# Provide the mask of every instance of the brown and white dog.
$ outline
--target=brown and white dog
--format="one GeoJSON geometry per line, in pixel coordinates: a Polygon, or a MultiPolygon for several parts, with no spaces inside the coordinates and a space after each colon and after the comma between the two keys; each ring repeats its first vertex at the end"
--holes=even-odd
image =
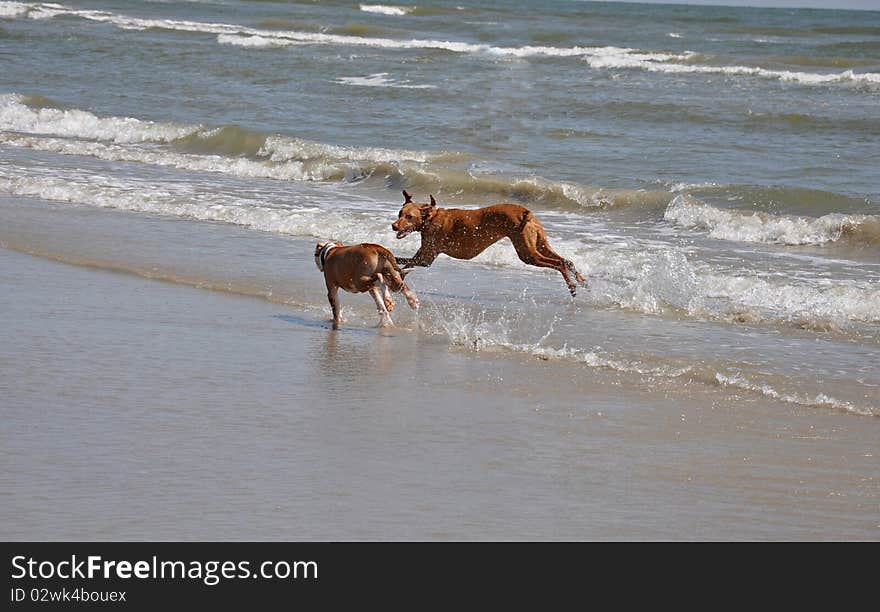
{"type": "Polygon", "coordinates": [[[413,232],[421,232],[421,246],[412,258],[398,258],[397,263],[404,268],[418,266],[429,267],[441,252],[453,258],[468,260],[474,258],[497,241],[506,237],[510,239],[520,259],[526,264],[558,270],[562,275],[572,296],[576,295],[576,285],[571,275],[581,286],[585,286],[585,279],[575,268],[573,263],[557,254],[549,245],[543,226],[530,210],[522,206],[510,203],[503,203],[477,209],[447,209],[437,207],[434,197],[430,195],[430,204],[413,202],[411,194],[403,190],[405,201],[396,221],[391,226],[397,233],[397,238],[401,239],[413,232]]]}
{"type": "Polygon", "coordinates": [[[410,307],[416,311],[419,307],[419,299],[409,288],[403,280],[400,268],[393,254],[381,245],[367,243],[344,247],[341,242],[318,242],[315,249],[315,262],[319,270],[323,272],[333,316],[333,329],[337,329],[342,321],[341,310],[338,300],[338,288],[354,293],[369,292],[373,298],[380,316],[380,326],[385,327],[393,325],[389,312],[395,307],[390,291],[403,291],[410,307]]]}

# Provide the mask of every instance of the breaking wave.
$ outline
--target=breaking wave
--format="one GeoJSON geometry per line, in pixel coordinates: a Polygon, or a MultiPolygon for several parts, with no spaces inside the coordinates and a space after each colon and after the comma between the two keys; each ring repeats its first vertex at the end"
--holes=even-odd
{"type": "Polygon", "coordinates": [[[107,160],[139,162],[194,170],[219,172],[242,177],[257,177],[284,180],[359,180],[373,174],[399,174],[402,167],[436,161],[465,159],[465,155],[453,152],[433,153],[375,147],[352,147],[322,143],[283,135],[259,133],[236,126],[214,127],[155,122],[126,117],[102,117],[77,109],[64,109],[46,98],[11,95],[0,96],[0,131],[0,140],[4,144],[72,155],[86,155],[107,160]]]}
{"type": "Polygon", "coordinates": [[[797,216],[779,216],[757,211],[727,210],[710,206],[681,193],[671,201],[664,214],[666,220],[687,228],[707,230],[710,237],[724,240],[792,245],[817,245],[844,240],[860,244],[880,244],[880,216],[830,213],[817,218],[797,216]]]}
{"type": "Polygon", "coordinates": [[[555,319],[546,331],[525,324],[521,309],[516,313],[509,313],[505,310],[500,313],[454,305],[436,304],[427,304],[420,318],[420,328],[429,333],[447,338],[451,345],[474,351],[505,351],[527,355],[546,361],[566,361],[622,375],[635,375],[650,381],[667,381],[669,391],[680,390],[691,384],[701,384],[707,387],[731,388],[802,407],[829,408],[863,416],[880,416],[878,407],[835,398],[819,390],[813,392],[805,391],[801,381],[770,376],[779,380],[768,380],[759,372],[744,374],[737,365],[725,362],[694,361],[653,355],[634,356],[614,355],[600,348],[554,347],[548,339],[554,331],[555,319]],[[531,329],[531,336],[542,334],[539,338],[521,338],[523,329],[531,329]],[[796,392],[787,387],[796,387],[796,392]]]}
{"type": "Polygon", "coordinates": [[[191,170],[220,172],[235,176],[289,180],[326,181],[337,180],[354,181],[372,177],[447,198],[508,199],[576,210],[622,206],[663,207],[673,196],[667,190],[609,189],[563,181],[553,181],[537,176],[513,177],[481,173],[458,166],[469,158],[466,154],[452,151],[431,152],[328,144],[277,134],[270,135],[235,126],[216,127],[155,122],[126,117],[103,117],[77,109],[65,109],[47,98],[10,94],[0,96],[0,132],[0,142],[7,145],[71,155],[86,155],[106,160],[139,162],[191,170]]]}
{"type": "Polygon", "coordinates": [[[415,10],[415,7],[405,7],[381,5],[369,5],[361,4],[359,7],[361,11],[392,16],[402,16],[411,13],[415,10]]]}
{"type": "Polygon", "coordinates": [[[417,85],[411,84],[407,81],[398,82],[387,73],[382,72],[360,77],[339,77],[335,79],[336,83],[365,87],[385,87],[405,89],[435,89],[436,86],[427,84],[417,85]]]}
{"type": "Polygon", "coordinates": [[[832,397],[820,392],[814,395],[799,393],[780,392],[768,384],[761,384],[750,381],[738,374],[729,375],[718,373],[714,376],[721,387],[731,387],[744,390],[787,403],[808,407],[826,407],[844,411],[864,416],[878,416],[876,412],[868,407],[858,406],[850,402],[832,397]]]}

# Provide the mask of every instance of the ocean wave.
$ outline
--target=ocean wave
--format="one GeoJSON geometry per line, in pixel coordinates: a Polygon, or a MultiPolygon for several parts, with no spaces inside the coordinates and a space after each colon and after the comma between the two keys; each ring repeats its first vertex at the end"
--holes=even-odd
{"type": "Polygon", "coordinates": [[[241,178],[262,178],[278,180],[298,181],[355,180],[362,177],[363,170],[350,165],[314,164],[297,161],[270,163],[242,158],[232,158],[216,155],[196,155],[140,146],[128,146],[106,143],[0,133],[0,144],[67,155],[88,156],[107,161],[134,162],[201,172],[216,172],[241,178]]]}
{"type": "Polygon", "coordinates": [[[769,63],[796,66],[814,67],[827,68],[852,68],[868,66],[874,66],[877,62],[861,59],[856,59],[852,57],[811,55],[788,55],[786,56],[770,56],[762,59],[760,63],[771,64],[769,63]]]}
{"type": "Polygon", "coordinates": [[[219,171],[239,176],[274,178],[285,180],[356,180],[378,173],[400,175],[400,168],[408,163],[421,164],[433,161],[461,161],[467,156],[456,152],[429,152],[327,144],[284,135],[259,133],[236,126],[213,127],[148,121],[129,117],[103,117],[77,109],[66,109],[46,98],[8,94],[0,96],[0,130],[20,134],[2,134],[5,144],[75,155],[87,155],[109,160],[132,161],[197,170],[219,171]],[[167,145],[166,149],[144,148],[145,144],[167,145]],[[54,138],[25,137],[21,134],[50,136],[54,138]]]}
{"type": "Polygon", "coordinates": [[[823,34],[852,35],[857,35],[880,36],[880,26],[874,25],[860,25],[856,26],[817,26],[812,28],[812,32],[823,34]]]}
{"type": "Polygon", "coordinates": [[[318,31],[322,28],[317,24],[281,17],[274,17],[262,20],[257,24],[261,28],[271,30],[307,30],[318,31]]]}
{"type": "MultiPolygon", "coordinates": [[[[585,54],[584,60],[592,67],[598,69],[637,69],[651,72],[677,74],[720,74],[732,76],[750,76],[774,79],[808,85],[846,83],[874,87],[880,84],[880,73],[867,72],[857,73],[850,69],[839,73],[821,73],[768,69],[754,66],[734,65],[708,65],[673,61],[675,57],[662,54],[641,54],[629,49],[607,48],[604,52],[585,54]]],[[[682,59],[691,59],[698,54],[682,54],[682,59]]]]}
{"type": "Polygon", "coordinates": [[[633,245],[626,246],[569,244],[555,239],[554,248],[572,260],[589,281],[591,300],[598,304],[620,307],[647,314],[680,315],[732,323],[770,323],[810,329],[842,330],[855,323],[880,323],[880,286],[866,282],[833,281],[814,283],[788,278],[773,278],[756,273],[721,271],[707,264],[693,261],[679,248],[633,245]]]}
{"type": "Polygon", "coordinates": [[[102,117],[86,111],[67,108],[48,98],[10,94],[0,96],[0,138],[6,145],[72,155],[86,155],[106,160],[135,162],[200,171],[220,172],[239,177],[302,181],[355,181],[374,178],[397,188],[404,187],[421,194],[431,193],[447,201],[489,202],[507,200],[573,211],[628,207],[666,211],[667,220],[687,226],[705,226],[719,238],[799,244],[842,239],[876,244],[876,216],[832,213],[806,227],[784,217],[765,216],[720,218],[727,213],[713,208],[696,208],[681,196],[670,206],[676,195],[706,192],[716,199],[739,200],[752,205],[797,206],[809,215],[814,210],[856,211],[867,206],[865,201],[823,192],[777,188],[754,188],[726,185],[671,185],[663,189],[613,189],[533,176],[507,176],[460,167],[469,157],[455,150],[434,152],[327,144],[284,135],[263,133],[236,126],[207,126],[148,121],[129,117],[102,117]]]}
{"type": "Polygon", "coordinates": [[[611,52],[621,55],[632,53],[662,61],[687,58],[689,54],[648,53],[636,50],[613,47],[555,47],[536,45],[530,45],[515,47],[502,47],[472,42],[426,39],[399,39],[346,35],[321,32],[273,31],[250,30],[246,27],[234,32],[218,32],[218,42],[222,44],[255,47],[263,46],[281,47],[289,45],[320,44],[343,45],[405,50],[411,49],[438,50],[466,54],[487,54],[492,56],[521,58],[536,57],[579,57],[605,54],[611,52]]]}
{"type": "Polygon", "coordinates": [[[219,34],[217,37],[218,44],[258,49],[267,48],[284,48],[296,45],[303,45],[308,43],[287,38],[283,38],[253,34],[244,35],[240,34],[219,34]]]}
{"type": "Polygon", "coordinates": [[[839,132],[841,130],[848,130],[861,135],[871,134],[880,136],[880,120],[873,118],[833,118],[801,113],[763,113],[749,110],[747,117],[748,121],[763,129],[770,127],[779,127],[800,130],[809,129],[839,132]]]}
{"type": "Polygon", "coordinates": [[[606,369],[622,373],[675,378],[690,372],[693,366],[667,359],[647,363],[643,361],[608,355],[599,348],[587,349],[568,347],[558,348],[544,345],[545,340],[553,333],[554,323],[550,324],[543,337],[533,342],[519,342],[512,339],[515,331],[520,332],[525,329],[534,329],[534,324],[525,322],[527,310],[520,310],[515,313],[485,311],[440,304],[436,305],[426,305],[420,324],[422,331],[448,338],[451,345],[464,347],[476,351],[501,349],[530,355],[543,360],[566,360],[584,364],[590,367],[606,369]]]}
{"type": "Polygon", "coordinates": [[[120,143],[149,142],[170,142],[198,131],[201,126],[154,122],[125,117],[99,117],[89,112],[76,109],[63,109],[42,97],[32,98],[15,94],[0,95],[0,129],[4,130],[69,137],[87,138],[120,143]]]}
{"type": "Polygon", "coordinates": [[[717,373],[715,377],[718,384],[723,387],[731,387],[759,394],[783,402],[808,407],[825,407],[844,411],[863,416],[877,416],[877,412],[867,407],[858,406],[848,401],[840,400],[822,393],[814,395],[799,393],[780,392],[768,384],[762,384],[749,381],[739,374],[730,375],[717,373]]]}
{"type": "Polygon", "coordinates": [[[190,186],[170,183],[158,185],[141,181],[113,179],[99,175],[57,176],[23,176],[0,165],[0,193],[37,198],[50,201],[205,221],[222,222],[268,232],[291,235],[338,239],[348,242],[364,242],[372,240],[383,232],[390,235],[389,224],[374,213],[331,210],[316,207],[284,208],[256,198],[234,197],[220,193],[201,190],[190,186]]]}
{"type": "Polygon", "coordinates": [[[31,5],[18,2],[0,2],[0,18],[14,18],[26,15],[31,8],[31,5]]]}
{"type": "Polygon", "coordinates": [[[361,77],[339,77],[333,80],[340,84],[342,84],[365,87],[385,87],[407,89],[435,89],[436,86],[427,84],[419,85],[412,85],[407,81],[399,82],[392,78],[389,74],[383,72],[361,77]]]}
{"type": "Polygon", "coordinates": [[[699,55],[692,52],[673,53],[607,46],[599,47],[559,47],[537,46],[502,47],[470,42],[426,39],[398,39],[337,34],[309,31],[262,29],[233,24],[202,22],[184,20],[136,18],[106,11],[77,9],[58,4],[40,3],[29,4],[13,3],[6,8],[10,18],[50,19],[59,16],[68,16],[112,24],[127,30],[163,29],[217,34],[219,44],[260,48],[307,44],[351,45],[393,49],[433,49],[459,53],[479,53],[502,57],[526,58],[531,57],[580,57],[595,69],[637,69],[655,72],[683,74],[692,73],[725,74],[733,76],[756,76],[809,85],[847,83],[874,88],[880,84],[880,73],[846,71],[837,73],[816,73],[768,69],[759,67],[735,65],[706,65],[695,63],[699,55]]]}
{"type": "Polygon", "coordinates": [[[769,375],[756,372],[747,376],[730,363],[697,361],[653,355],[644,355],[637,358],[620,355],[613,355],[598,347],[590,349],[569,346],[555,347],[548,344],[548,339],[554,332],[555,320],[550,322],[547,330],[536,329],[533,322],[526,321],[525,310],[493,312],[458,305],[426,304],[419,323],[422,331],[447,338],[450,345],[476,351],[506,351],[523,354],[549,361],[564,361],[625,375],[637,375],[652,382],[667,380],[672,384],[671,391],[684,385],[701,384],[711,387],[730,388],[755,394],[798,406],[828,408],[865,416],[880,415],[876,407],[857,404],[830,396],[820,391],[804,392],[804,383],[782,376],[770,377],[774,380],[764,380],[769,375]],[[540,338],[522,339],[523,330],[531,330],[531,335],[540,335],[540,338]],[[777,389],[795,386],[799,391],[781,391],[777,389]]]}
{"type": "Polygon", "coordinates": [[[8,94],[0,96],[0,130],[17,133],[1,135],[4,144],[72,155],[87,155],[108,160],[140,162],[192,170],[222,172],[241,177],[258,177],[282,180],[358,180],[375,177],[416,190],[458,199],[464,197],[480,199],[501,198],[574,210],[615,207],[659,207],[667,205],[672,195],[665,190],[609,189],[563,181],[552,181],[538,176],[516,177],[477,173],[452,166],[469,159],[465,153],[451,151],[431,152],[328,144],[282,135],[260,133],[236,126],[211,127],[147,121],[129,117],[103,117],[77,109],[66,109],[46,98],[8,94]],[[141,146],[147,144],[164,145],[160,149],[141,146]]]}
{"type": "Polygon", "coordinates": [[[334,34],[350,35],[363,37],[367,36],[386,35],[389,33],[388,28],[368,24],[358,23],[346,23],[345,25],[332,27],[328,31],[334,34]]]}
{"type": "Polygon", "coordinates": [[[638,208],[658,208],[667,205],[672,196],[668,191],[639,189],[607,188],[564,181],[549,180],[539,176],[514,177],[437,167],[427,167],[415,169],[407,169],[401,177],[409,189],[436,195],[443,198],[466,199],[471,200],[508,199],[566,210],[583,210],[633,207],[638,208]]]}
{"type": "Polygon", "coordinates": [[[411,13],[415,10],[415,7],[387,6],[389,5],[370,5],[360,4],[359,6],[360,10],[365,12],[393,16],[402,16],[411,13]]]}
{"type": "Polygon", "coordinates": [[[710,206],[681,193],[671,201],[663,215],[666,220],[688,228],[707,230],[710,237],[724,240],[791,245],[819,245],[844,239],[856,243],[880,245],[880,215],[849,215],[832,213],[816,218],[793,216],[779,216],[757,211],[727,210],[710,206]]]}
{"type": "Polygon", "coordinates": [[[670,191],[679,194],[686,194],[702,200],[721,201],[725,202],[725,207],[737,202],[743,208],[749,208],[776,214],[791,214],[800,216],[817,217],[832,213],[855,214],[865,213],[872,214],[876,209],[876,203],[865,197],[857,197],[823,190],[784,186],[746,185],[738,184],[708,183],[697,184],[660,182],[669,186],[670,191]]]}

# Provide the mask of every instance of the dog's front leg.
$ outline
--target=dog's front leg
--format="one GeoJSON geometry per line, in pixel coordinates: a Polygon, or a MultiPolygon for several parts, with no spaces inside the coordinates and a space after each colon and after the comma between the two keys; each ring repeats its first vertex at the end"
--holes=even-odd
{"type": "Polygon", "coordinates": [[[333,329],[338,329],[342,322],[341,309],[338,299],[338,286],[331,284],[328,280],[327,284],[328,294],[328,299],[330,303],[333,317],[333,329]]]}
{"type": "MultiPolygon", "coordinates": [[[[429,267],[437,257],[438,253],[432,250],[427,250],[423,244],[412,258],[396,258],[399,267],[403,269],[417,267],[429,267]]],[[[403,270],[404,273],[408,273],[410,270],[403,270]]]]}

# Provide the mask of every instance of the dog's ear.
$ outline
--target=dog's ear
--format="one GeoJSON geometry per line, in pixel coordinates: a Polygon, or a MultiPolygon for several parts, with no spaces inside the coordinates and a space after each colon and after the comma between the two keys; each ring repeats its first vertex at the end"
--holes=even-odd
{"type": "Polygon", "coordinates": [[[412,202],[412,196],[405,190],[403,190],[402,193],[405,199],[404,204],[412,202]]]}
{"type": "Polygon", "coordinates": [[[430,204],[432,207],[436,206],[436,202],[433,196],[434,195],[430,195],[430,204]]]}

